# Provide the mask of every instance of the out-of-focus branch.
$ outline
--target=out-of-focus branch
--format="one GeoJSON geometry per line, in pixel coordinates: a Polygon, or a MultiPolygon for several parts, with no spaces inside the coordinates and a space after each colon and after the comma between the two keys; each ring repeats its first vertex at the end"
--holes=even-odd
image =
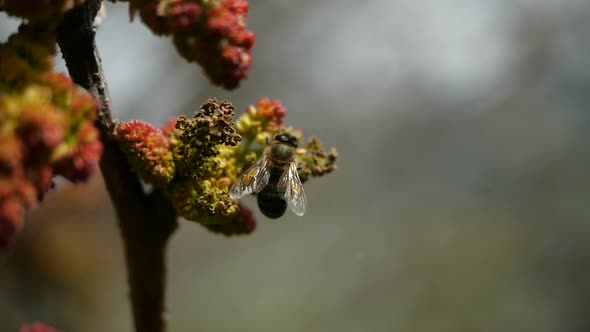
{"type": "Polygon", "coordinates": [[[98,118],[96,123],[101,133],[104,149],[100,164],[105,183],[116,211],[125,248],[131,301],[136,331],[147,332],[161,332],[166,330],[165,291],[165,250],[169,237],[177,227],[176,214],[168,199],[158,189],[151,194],[145,193],[138,178],[131,170],[113,135],[115,123],[111,111],[110,98],[99,55],[95,45],[95,30],[92,24],[101,4],[101,0],[87,0],[84,4],[67,12],[57,31],[57,39],[70,74],[73,80],[92,94],[98,103],[98,118]]]}

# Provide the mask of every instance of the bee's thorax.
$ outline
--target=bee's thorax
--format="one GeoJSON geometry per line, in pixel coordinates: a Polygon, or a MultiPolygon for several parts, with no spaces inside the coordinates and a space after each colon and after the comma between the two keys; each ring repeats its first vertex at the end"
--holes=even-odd
{"type": "Polygon", "coordinates": [[[276,144],[271,147],[270,154],[270,158],[273,164],[278,167],[282,167],[288,164],[293,161],[294,155],[294,149],[284,144],[276,144]]]}

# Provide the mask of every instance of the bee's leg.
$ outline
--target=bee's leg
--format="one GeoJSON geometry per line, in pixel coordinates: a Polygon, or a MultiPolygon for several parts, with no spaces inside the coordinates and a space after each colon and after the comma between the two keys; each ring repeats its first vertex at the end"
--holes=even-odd
{"type": "Polygon", "coordinates": [[[297,164],[297,169],[298,171],[302,170],[305,166],[305,165],[302,161],[298,161],[297,164]]]}

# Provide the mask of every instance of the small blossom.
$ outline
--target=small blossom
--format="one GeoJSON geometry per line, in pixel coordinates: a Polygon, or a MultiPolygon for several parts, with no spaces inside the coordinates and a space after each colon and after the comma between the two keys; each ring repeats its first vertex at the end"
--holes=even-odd
{"type": "Polygon", "coordinates": [[[166,124],[159,129],[161,129],[164,136],[169,137],[170,137],[173,132],[174,131],[176,126],[177,120],[176,118],[170,118],[166,124]]]}
{"type": "Polygon", "coordinates": [[[145,122],[135,120],[128,122],[122,123],[118,125],[116,130],[118,139],[132,166],[144,181],[159,185],[163,185],[171,181],[174,175],[175,167],[168,137],[164,135],[160,129],[156,128],[145,122]]]}
{"type": "Polygon", "coordinates": [[[179,133],[177,139],[178,143],[175,147],[174,152],[174,158],[177,165],[178,173],[181,176],[202,178],[206,173],[210,171],[206,162],[210,158],[219,155],[220,152],[219,145],[234,146],[242,139],[237,133],[233,126],[234,112],[233,106],[230,102],[224,101],[218,103],[216,99],[211,99],[202,105],[200,112],[196,113],[193,119],[189,119],[184,116],[180,116],[176,124],[176,129],[179,133]]]}
{"type": "Polygon", "coordinates": [[[255,217],[254,212],[249,208],[240,204],[239,206],[239,210],[235,217],[229,222],[224,223],[220,224],[209,224],[205,225],[206,228],[215,233],[219,233],[227,236],[236,235],[248,234],[253,232],[256,228],[257,223],[255,217]]]}
{"type": "Polygon", "coordinates": [[[281,102],[277,100],[271,102],[269,98],[261,98],[255,106],[251,105],[247,108],[246,113],[238,119],[236,126],[239,132],[244,136],[247,141],[256,141],[258,144],[263,145],[266,139],[270,137],[275,132],[282,128],[286,112],[286,108],[282,106],[281,102]]]}
{"type": "Polygon", "coordinates": [[[54,328],[44,324],[43,323],[35,322],[35,323],[23,325],[20,329],[19,332],[60,332],[54,328]]]}
{"type": "Polygon", "coordinates": [[[286,108],[284,108],[279,100],[276,100],[271,102],[269,98],[261,98],[257,104],[257,112],[264,118],[268,119],[272,125],[278,128],[282,127],[284,123],[284,118],[286,114],[286,108]]]}
{"type": "Polygon", "coordinates": [[[300,159],[303,163],[303,168],[299,169],[299,175],[302,181],[303,182],[307,181],[310,176],[317,177],[330,173],[336,169],[336,162],[339,156],[336,150],[333,147],[330,152],[326,152],[320,142],[316,137],[312,137],[308,141],[304,148],[298,151],[300,159]]]}

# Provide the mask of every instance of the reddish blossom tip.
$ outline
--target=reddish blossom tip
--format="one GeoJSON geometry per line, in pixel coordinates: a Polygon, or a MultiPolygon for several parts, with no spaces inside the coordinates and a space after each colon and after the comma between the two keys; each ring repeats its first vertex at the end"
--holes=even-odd
{"type": "Polygon", "coordinates": [[[120,123],[116,129],[118,139],[132,166],[144,181],[160,185],[168,183],[174,175],[175,169],[172,153],[169,148],[170,144],[168,137],[160,129],[155,127],[148,123],[137,120],[120,123]]]}
{"type": "Polygon", "coordinates": [[[284,118],[286,114],[286,108],[281,104],[280,100],[275,100],[271,102],[269,98],[261,98],[257,104],[257,109],[260,115],[268,119],[278,128],[282,127],[284,123],[284,118]]]}
{"type": "Polygon", "coordinates": [[[235,222],[238,227],[242,232],[241,233],[245,234],[249,234],[255,230],[257,225],[255,215],[252,209],[240,204],[240,210],[237,217],[235,222]]]}
{"type": "Polygon", "coordinates": [[[64,73],[47,72],[42,75],[43,82],[52,87],[54,94],[59,95],[70,91],[74,88],[74,84],[72,80],[64,73]]]}
{"type": "Polygon", "coordinates": [[[223,234],[227,236],[249,234],[253,232],[256,228],[257,223],[254,212],[249,208],[241,204],[239,206],[240,209],[234,219],[230,222],[220,224],[216,224],[204,225],[211,231],[217,233],[223,234]]]}
{"type": "Polygon", "coordinates": [[[164,136],[165,136],[169,137],[171,134],[175,129],[177,121],[177,118],[170,118],[166,124],[160,128],[164,136]]]}

